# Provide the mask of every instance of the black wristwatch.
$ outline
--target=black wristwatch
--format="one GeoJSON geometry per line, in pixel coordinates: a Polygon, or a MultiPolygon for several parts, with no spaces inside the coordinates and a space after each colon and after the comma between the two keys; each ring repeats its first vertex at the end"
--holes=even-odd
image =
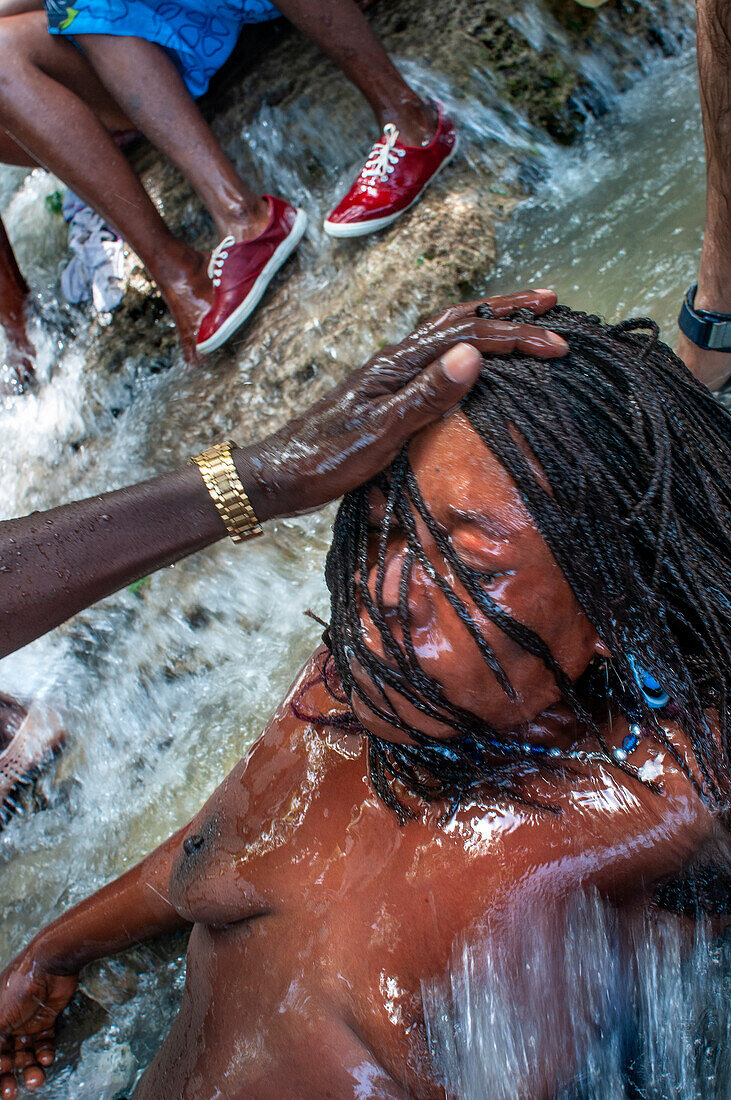
{"type": "Polygon", "coordinates": [[[694,302],[697,289],[697,282],[689,288],[685,296],[678,320],[679,327],[688,339],[700,348],[722,352],[731,352],[731,316],[701,309],[695,309],[694,302]]]}

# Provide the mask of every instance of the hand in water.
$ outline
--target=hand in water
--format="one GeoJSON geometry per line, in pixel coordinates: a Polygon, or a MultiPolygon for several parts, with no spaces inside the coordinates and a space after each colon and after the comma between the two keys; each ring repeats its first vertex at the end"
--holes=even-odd
{"type": "Polygon", "coordinates": [[[418,430],[456,406],[476,381],[481,363],[480,354],[505,354],[515,350],[546,359],[566,355],[569,346],[555,333],[527,324],[499,319],[525,307],[540,315],[556,304],[555,292],[537,289],[454,306],[423,323],[401,343],[385,348],[314,406],[261,443],[237,453],[237,465],[258,517],[263,520],[275,515],[293,515],[315,509],[371,478],[394,459],[404,442],[418,430]],[[494,313],[494,319],[480,318],[474,311],[486,301],[494,313]]]}
{"type": "Polygon", "coordinates": [[[56,1020],[74,995],[78,982],[78,975],[63,975],[51,973],[35,953],[31,943],[0,976],[0,1100],[15,1100],[18,1094],[17,1081],[32,1089],[40,1088],[45,1082],[44,1068],[53,1062],[55,1055],[54,1030],[56,1020]]]}

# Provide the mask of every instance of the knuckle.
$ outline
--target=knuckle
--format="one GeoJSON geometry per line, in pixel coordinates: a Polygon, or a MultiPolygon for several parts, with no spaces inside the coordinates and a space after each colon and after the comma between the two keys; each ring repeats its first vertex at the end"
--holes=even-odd
{"type": "Polygon", "coordinates": [[[433,378],[425,379],[420,388],[417,408],[421,411],[431,414],[435,414],[441,412],[444,405],[444,395],[441,387],[438,386],[433,378]]]}

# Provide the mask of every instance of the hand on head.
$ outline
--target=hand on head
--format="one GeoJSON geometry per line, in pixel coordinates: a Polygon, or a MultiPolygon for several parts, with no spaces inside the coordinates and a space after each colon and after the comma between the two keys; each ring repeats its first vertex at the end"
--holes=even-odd
{"type": "Polygon", "coordinates": [[[482,354],[505,354],[515,350],[542,358],[562,357],[569,349],[563,338],[537,326],[500,319],[524,307],[541,315],[557,303],[554,292],[538,289],[454,306],[425,322],[399,344],[385,348],[308,411],[249,451],[244,462],[244,480],[258,518],[301,513],[320,507],[374,476],[391,462],[409,437],[456,406],[478,378],[482,354]],[[495,318],[480,318],[475,311],[486,302],[492,309],[495,318]]]}

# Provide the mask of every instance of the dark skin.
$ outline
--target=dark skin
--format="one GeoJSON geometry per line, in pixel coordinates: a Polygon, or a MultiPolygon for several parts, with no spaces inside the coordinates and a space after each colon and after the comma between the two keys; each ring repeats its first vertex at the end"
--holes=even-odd
{"type": "MultiPolygon", "coordinates": [[[[225,155],[169,57],[157,45],[140,38],[103,35],[78,35],[79,50],[66,39],[49,35],[45,15],[35,3],[7,0],[6,17],[0,21],[0,119],[8,138],[0,135],[0,163],[39,163],[51,170],[118,231],[149,269],[174,317],[186,358],[195,362],[195,338],[201,319],[211,305],[213,288],[206,271],[207,258],[172,234],[108,132],[137,127],[182,170],[210,212],[220,238],[231,235],[238,242],[256,237],[266,226],[269,215],[268,203],[248,186],[225,155]],[[26,159],[17,160],[20,146],[26,159]]],[[[319,46],[366,98],[381,128],[392,121],[408,144],[418,145],[431,139],[436,121],[433,111],[404,82],[353,0],[281,0],[280,12],[319,46]]]]}
{"type": "Polygon", "coordinates": [[[0,377],[0,393],[21,393],[33,379],[33,358],[34,350],[27,336],[25,317],[25,305],[28,294],[28,288],[19,269],[3,224],[0,219],[0,322],[5,332],[6,348],[5,371],[0,377]]]}
{"type": "MultiPolygon", "coordinates": [[[[647,737],[633,755],[635,766],[655,766],[657,794],[595,754],[595,742],[562,705],[557,686],[526,652],[494,637],[493,624],[480,623],[519,692],[511,703],[480,659],[475,644],[432,578],[418,570],[411,575],[407,596],[416,651],[453,702],[474,706],[505,732],[522,722],[520,737],[588,752],[567,774],[550,779],[526,765],[520,783],[523,795],[560,806],[560,815],[500,804],[477,792],[445,826],[443,805],[426,806],[404,795],[417,816],[402,827],[369,786],[364,738],[298,719],[286,698],[251,752],[231,773],[194,820],[139,865],[43,930],[0,977],[0,1031],[5,1037],[3,1100],[14,1100],[16,1075],[39,1087],[54,1056],[53,1027],[58,1014],[73,994],[79,969],[89,961],[165,931],[191,926],[185,995],[173,1029],[136,1091],[136,1100],[210,1100],[224,1082],[229,1100],[281,1100],[368,1095],[379,1100],[436,1100],[445,1096],[427,1056],[420,983],[446,971],[453,943],[489,918],[496,949],[510,952],[528,905],[559,916],[564,899],[589,885],[630,911],[649,883],[680,868],[712,832],[713,819],[683,771],[661,746],[647,737]]],[[[571,676],[605,650],[505,472],[458,412],[422,432],[413,443],[412,466],[429,511],[488,578],[492,596],[515,618],[556,643],[556,657],[571,676]]],[[[520,1100],[548,1100],[574,1068],[566,1051],[546,1051],[520,1100]]],[[[313,672],[324,661],[321,650],[308,662],[298,684],[309,683],[298,706],[327,717],[342,711],[313,672]]],[[[665,732],[697,775],[685,732],[667,723],[665,732]]],[[[612,746],[620,745],[628,724],[617,716],[602,729],[612,746]]],[[[397,567],[403,541],[396,527],[386,554],[389,572],[397,567]]],[[[447,565],[427,540],[424,548],[436,569],[445,572],[447,565]]],[[[382,600],[392,613],[399,597],[386,583],[382,600]]],[[[477,609],[464,593],[467,607],[478,620],[477,609]]],[[[426,730],[418,711],[412,727],[426,730]]],[[[361,720],[375,730],[365,707],[361,720]]]]}
{"type": "MultiPolygon", "coordinates": [[[[400,344],[385,348],[313,407],[262,441],[233,451],[238,472],[260,521],[309,511],[322,506],[386,467],[409,436],[456,405],[478,376],[479,352],[498,353],[516,349],[545,358],[565,354],[567,345],[557,336],[532,326],[476,317],[476,302],[453,307],[421,325],[400,344]]],[[[161,568],[220,540],[227,535],[197,469],[187,466],[147,482],[41,513],[0,523],[0,657],[23,646],[96,601],[161,568]]],[[[530,291],[487,299],[499,319],[522,305],[544,313],[557,300],[553,291],[530,291]]]]}
{"type": "MultiPolygon", "coordinates": [[[[702,117],[706,157],[706,220],[695,304],[699,308],[731,316],[731,9],[725,0],[697,0],[697,48],[702,117]]],[[[721,389],[731,377],[731,353],[700,349],[681,333],[678,340],[678,353],[691,371],[712,390],[721,389]]]]}

